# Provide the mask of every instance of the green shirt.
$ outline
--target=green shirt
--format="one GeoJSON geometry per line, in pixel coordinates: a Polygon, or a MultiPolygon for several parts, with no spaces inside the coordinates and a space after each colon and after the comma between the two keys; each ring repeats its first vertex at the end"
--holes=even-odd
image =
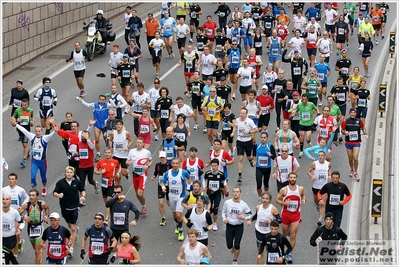
{"type": "Polygon", "coordinates": [[[338,117],[336,116],[341,115],[341,112],[339,107],[335,104],[333,104],[330,108],[330,115],[334,117],[338,117]]]}
{"type": "Polygon", "coordinates": [[[350,16],[353,21],[354,19],[354,11],[356,11],[356,5],[352,4],[345,4],[345,8],[348,10],[349,16],[350,16]]]}
{"type": "Polygon", "coordinates": [[[26,110],[23,110],[23,109],[21,106],[14,111],[13,117],[17,118],[15,119],[21,118],[22,120],[19,124],[22,126],[27,126],[30,124],[31,120],[33,117],[33,109],[28,107],[26,110]]]}
{"type": "Polygon", "coordinates": [[[305,106],[301,101],[297,106],[297,110],[299,111],[299,115],[300,119],[299,124],[302,126],[312,126],[314,120],[314,116],[313,111],[317,109],[315,105],[311,102],[309,100],[305,106]]]}
{"type": "Polygon", "coordinates": [[[310,89],[306,89],[306,93],[308,94],[309,99],[312,98],[317,98],[318,96],[318,91],[319,81],[316,75],[314,78],[315,79],[311,79],[309,75],[307,78],[306,86],[310,86],[310,89]]]}

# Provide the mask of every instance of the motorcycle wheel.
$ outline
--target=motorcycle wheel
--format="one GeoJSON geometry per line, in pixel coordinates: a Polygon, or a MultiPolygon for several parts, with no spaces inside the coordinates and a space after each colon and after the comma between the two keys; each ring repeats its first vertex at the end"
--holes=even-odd
{"type": "Polygon", "coordinates": [[[87,53],[88,61],[92,61],[94,57],[95,44],[92,42],[87,48],[87,53]]]}

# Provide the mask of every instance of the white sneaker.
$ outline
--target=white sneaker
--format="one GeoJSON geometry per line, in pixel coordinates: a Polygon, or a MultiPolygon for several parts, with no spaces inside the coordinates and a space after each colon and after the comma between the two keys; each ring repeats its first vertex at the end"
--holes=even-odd
{"type": "Polygon", "coordinates": [[[72,257],[73,255],[74,249],[75,248],[71,247],[70,246],[68,256],[72,257]]]}
{"type": "Polygon", "coordinates": [[[204,126],[203,133],[207,133],[207,128],[205,127],[204,126]]]}
{"type": "Polygon", "coordinates": [[[197,130],[199,127],[199,125],[197,124],[192,128],[195,130],[197,130]]]}
{"type": "Polygon", "coordinates": [[[169,54],[164,58],[169,59],[170,57],[170,55],[169,54]]]}
{"type": "Polygon", "coordinates": [[[234,93],[233,92],[232,97],[235,101],[236,94],[234,93]]]}
{"type": "Polygon", "coordinates": [[[218,229],[217,225],[215,222],[213,226],[213,231],[217,231],[218,229]]]}
{"type": "Polygon", "coordinates": [[[318,105],[321,107],[323,104],[321,101],[318,105]]]}
{"type": "Polygon", "coordinates": [[[157,141],[159,140],[158,135],[155,135],[154,140],[157,141]]]}
{"type": "Polygon", "coordinates": [[[175,54],[173,53],[171,53],[171,58],[175,58],[175,54]]]}

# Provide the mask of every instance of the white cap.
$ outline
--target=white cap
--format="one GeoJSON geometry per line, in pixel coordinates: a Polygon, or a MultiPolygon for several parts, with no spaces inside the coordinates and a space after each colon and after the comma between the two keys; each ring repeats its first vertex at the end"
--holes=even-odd
{"type": "Polygon", "coordinates": [[[166,152],[164,151],[160,151],[159,154],[159,158],[163,158],[162,157],[166,158],[166,152]]]}
{"type": "Polygon", "coordinates": [[[60,215],[56,212],[52,212],[54,213],[51,213],[49,217],[50,219],[54,219],[59,220],[60,219],[60,215]]]}

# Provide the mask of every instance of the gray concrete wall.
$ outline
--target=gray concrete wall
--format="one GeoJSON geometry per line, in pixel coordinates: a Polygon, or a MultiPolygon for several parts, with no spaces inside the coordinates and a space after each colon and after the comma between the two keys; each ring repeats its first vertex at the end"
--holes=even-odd
{"type": "MultiPolygon", "coordinates": [[[[3,53],[3,75],[4,75],[28,62],[32,59],[49,50],[77,34],[82,33],[83,22],[88,22],[95,17],[96,10],[103,9],[105,18],[110,18],[124,11],[127,5],[133,6],[134,3],[120,2],[105,3],[91,2],[77,2],[73,3],[65,2],[33,3],[35,2],[23,3],[6,2],[2,4],[2,23],[3,41],[2,45],[3,53]]],[[[123,17],[112,20],[114,26],[120,25],[123,17]]]]}

